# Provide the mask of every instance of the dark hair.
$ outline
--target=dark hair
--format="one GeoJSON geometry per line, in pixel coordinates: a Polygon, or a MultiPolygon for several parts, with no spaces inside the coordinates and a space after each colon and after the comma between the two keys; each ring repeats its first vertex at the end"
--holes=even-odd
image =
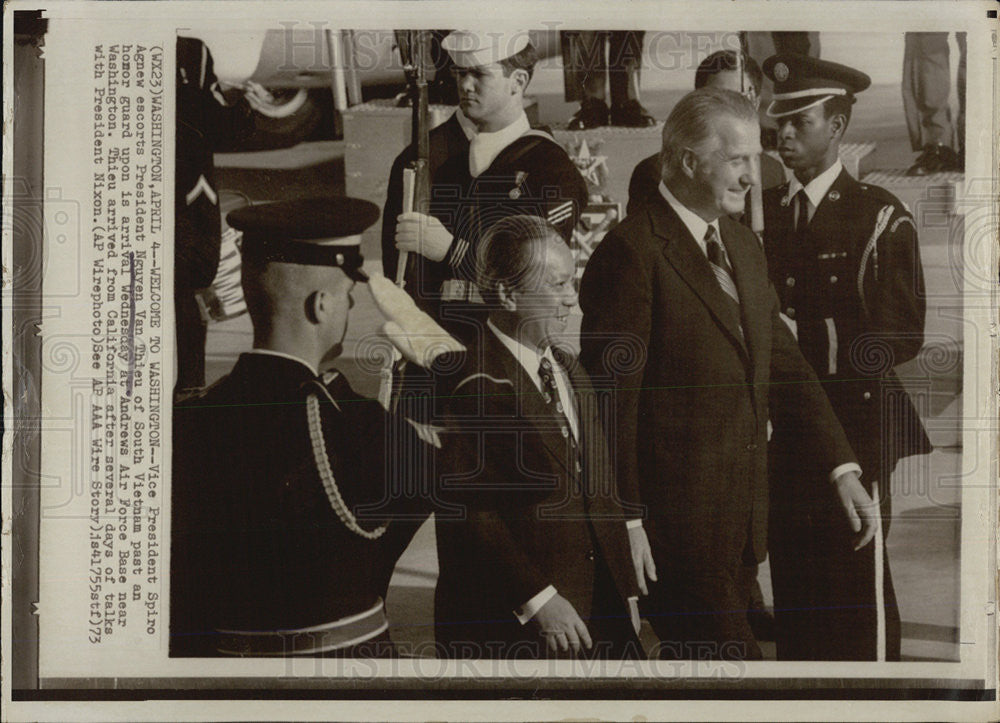
{"type": "MultiPolygon", "coordinates": [[[[719,50],[705,58],[699,65],[696,71],[694,87],[698,89],[705,87],[711,77],[721,72],[730,71],[736,71],[738,66],[738,57],[736,52],[731,50],[719,50]]],[[[763,81],[763,74],[760,67],[756,61],[744,53],[744,72],[748,76],[756,94],[760,94],[763,81]]]]}
{"type": "Polygon", "coordinates": [[[530,82],[533,75],[534,68],[538,61],[538,54],[530,40],[525,47],[517,53],[500,61],[504,76],[509,77],[513,71],[518,69],[525,70],[528,74],[530,82]]]}
{"type": "Polygon", "coordinates": [[[856,100],[852,94],[842,95],[834,96],[826,100],[823,104],[824,118],[828,119],[836,115],[841,114],[845,115],[845,130],[851,119],[852,107],[856,100]]]}
{"type": "Polygon", "coordinates": [[[502,219],[493,224],[486,233],[479,251],[476,282],[487,305],[496,308],[499,304],[498,290],[501,283],[507,289],[520,288],[538,264],[546,244],[549,240],[556,240],[562,244],[566,244],[557,228],[541,217],[528,215],[514,215],[502,219]]]}

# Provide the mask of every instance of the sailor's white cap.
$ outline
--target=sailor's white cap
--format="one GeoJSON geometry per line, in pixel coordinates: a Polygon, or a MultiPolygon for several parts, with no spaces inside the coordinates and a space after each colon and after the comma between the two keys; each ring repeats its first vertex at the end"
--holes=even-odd
{"type": "Polygon", "coordinates": [[[456,66],[463,67],[477,67],[499,62],[515,55],[525,48],[529,42],[529,32],[525,30],[501,30],[489,31],[455,30],[443,39],[441,45],[449,54],[456,66]]]}

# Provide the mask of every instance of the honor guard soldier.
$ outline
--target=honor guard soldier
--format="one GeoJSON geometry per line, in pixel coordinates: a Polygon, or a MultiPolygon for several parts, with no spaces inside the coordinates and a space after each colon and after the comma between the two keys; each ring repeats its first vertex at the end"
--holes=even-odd
{"type": "Polygon", "coordinates": [[[424,430],[386,413],[377,402],[360,397],[339,373],[320,371],[341,352],[355,285],[369,279],[363,270],[359,235],[378,218],[378,207],[366,201],[343,197],[274,203],[240,209],[227,215],[230,225],[243,231],[243,289],[254,329],[254,349],[240,356],[230,374],[203,392],[175,406],[171,652],[174,656],[382,656],[392,653],[382,597],[395,559],[385,561],[387,517],[402,510],[420,514],[421,500],[402,502],[404,488],[425,470],[430,447],[417,438],[424,430]],[[394,459],[395,476],[389,477],[387,459],[394,459]]]}
{"type": "Polygon", "coordinates": [[[858,458],[865,487],[881,505],[881,530],[872,546],[853,551],[848,530],[831,507],[807,493],[814,488],[802,481],[823,472],[811,468],[810,456],[797,439],[797,430],[775,425],[771,446],[772,518],[770,550],[777,622],[778,656],[782,659],[854,660],[895,660],[900,656],[900,622],[884,544],[890,521],[890,477],[899,458],[930,452],[930,445],[918,413],[892,368],[915,357],[923,344],[925,309],[924,285],[914,219],[901,201],[884,189],[857,181],[843,169],[838,154],[856,95],[870,85],[870,77],[852,68],[803,55],[785,54],[768,57],[762,69],[774,82],[774,96],[767,113],[778,120],[778,150],[785,165],[795,174],[790,182],[764,192],[765,229],[764,244],[771,278],[779,295],[783,317],[796,334],[800,348],[818,376],[858,458]]]}
{"type": "Polygon", "coordinates": [[[520,214],[539,216],[554,224],[567,244],[588,198],[586,183],[564,150],[547,131],[531,128],[523,108],[523,98],[538,57],[526,31],[490,33],[458,30],[445,37],[441,44],[454,60],[460,106],[449,120],[430,132],[429,161],[431,184],[429,216],[417,211],[403,213],[403,170],[417,153],[412,146],[397,157],[391,171],[382,234],[383,263],[387,277],[395,279],[400,250],[411,253],[405,287],[421,307],[463,341],[479,335],[486,316],[474,282],[477,251],[483,234],[500,218],[520,214]]]}

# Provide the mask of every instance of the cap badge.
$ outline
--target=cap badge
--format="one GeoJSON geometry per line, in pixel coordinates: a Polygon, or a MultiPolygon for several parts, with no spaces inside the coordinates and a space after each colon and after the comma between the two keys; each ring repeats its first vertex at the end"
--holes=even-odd
{"type": "Polygon", "coordinates": [[[787,65],[782,62],[777,62],[774,67],[774,73],[775,79],[779,82],[785,82],[789,76],[789,70],[787,65]]]}

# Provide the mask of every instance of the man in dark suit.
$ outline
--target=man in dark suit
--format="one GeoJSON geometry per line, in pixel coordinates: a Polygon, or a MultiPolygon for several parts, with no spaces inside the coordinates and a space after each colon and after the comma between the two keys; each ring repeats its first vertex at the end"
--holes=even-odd
{"type": "Polygon", "coordinates": [[[863,484],[882,507],[882,530],[871,547],[855,553],[825,499],[818,499],[802,481],[822,474],[802,452],[798,430],[775,423],[771,473],[774,492],[771,556],[780,659],[899,660],[900,622],[884,542],[890,522],[890,477],[899,458],[929,452],[930,445],[917,411],[892,368],[915,357],[922,346],[925,310],[923,277],[915,224],[907,208],[887,190],[852,179],[839,161],[839,146],[848,125],[855,96],[870,85],[868,76],[847,66],[789,53],[770,57],[764,70],[775,82],[775,95],[767,113],[778,120],[779,153],[794,175],[792,181],[764,193],[765,245],[769,271],[789,325],[795,328],[800,348],[818,376],[861,464],[863,484]]]}
{"type": "Polygon", "coordinates": [[[319,372],[340,353],[355,284],[368,279],[361,267],[360,233],[378,218],[377,206],[357,199],[331,198],[278,203],[241,209],[228,214],[229,224],[244,231],[243,287],[254,328],[254,349],[241,355],[231,373],[204,392],[175,406],[171,584],[171,656],[384,656],[392,653],[382,599],[394,561],[384,561],[387,518],[403,511],[420,514],[423,501],[404,504],[403,490],[427,472],[430,447],[419,440],[421,429],[401,418],[387,415],[376,401],[360,398],[337,372],[319,372]]]}
{"type": "Polygon", "coordinates": [[[431,195],[429,213],[403,213],[403,170],[414,157],[414,147],[409,147],[395,160],[390,175],[382,229],[383,266],[388,277],[395,279],[400,250],[410,253],[406,288],[419,305],[463,341],[480,334],[485,315],[475,284],[477,250],[485,231],[497,220],[508,215],[529,214],[545,218],[556,226],[567,244],[588,198],[586,183],[564,149],[545,131],[531,128],[523,108],[523,97],[538,58],[526,31],[497,33],[455,31],[442,40],[442,47],[450,54],[458,81],[459,107],[452,117],[430,133],[431,195]]]}
{"type": "MultiPolygon", "coordinates": [[[[729,50],[720,50],[706,57],[696,69],[694,88],[710,87],[741,92],[745,88],[748,97],[757,108],[764,74],[755,60],[746,55],[742,82],[740,76],[737,52],[729,50]]],[[[633,171],[629,184],[629,194],[626,212],[630,214],[637,211],[647,200],[659,198],[658,187],[663,173],[658,152],[640,162],[633,171]]],[[[767,154],[761,154],[760,159],[761,186],[766,189],[778,185],[784,181],[785,176],[782,164],[767,154]]]]}
{"type": "Polygon", "coordinates": [[[768,281],[764,254],[752,232],[728,217],[742,208],[751,181],[752,157],[760,152],[759,127],[752,102],[732,91],[700,89],[682,98],[666,120],[663,135],[661,198],[626,219],[605,237],[586,267],[581,286],[583,360],[597,386],[611,387],[614,395],[618,483],[624,502],[643,506],[642,520],[629,523],[634,563],[645,575],[655,571],[643,609],[661,640],[661,658],[761,658],[761,652],[748,625],[740,569],[745,563],[764,560],[768,504],[766,444],[768,416],[802,429],[803,448],[830,476],[823,489],[842,505],[859,546],[869,543],[876,528],[870,499],[858,480],[856,460],[821,388],[778,313],[778,301],[768,281]]]}
{"type": "Polygon", "coordinates": [[[439,513],[436,522],[440,570],[435,603],[436,637],[450,655],[462,657],[535,657],[565,653],[601,657],[635,657],[639,652],[634,597],[638,595],[623,512],[618,503],[596,401],[586,375],[569,355],[554,346],[576,301],[573,257],[554,226],[533,216],[512,216],[498,222],[489,233],[480,261],[480,287],[491,310],[483,338],[458,359],[440,358],[438,368],[452,366],[450,389],[444,400],[445,433],[440,458],[441,501],[462,506],[458,520],[439,513]]]}

